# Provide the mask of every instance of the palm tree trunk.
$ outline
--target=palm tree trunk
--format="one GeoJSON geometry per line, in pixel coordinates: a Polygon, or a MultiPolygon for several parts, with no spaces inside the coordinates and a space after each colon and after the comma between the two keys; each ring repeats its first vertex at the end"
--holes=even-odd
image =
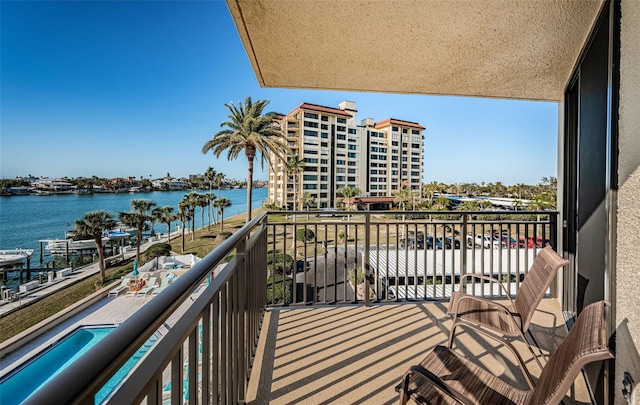
{"type": "Polygon", "coordinates": [[[142,237],[142,231],[143,233],[142,227],[139,226],[138,229],[138,233],[136,243],[136,258],[140,263],[140,248],[142,237]]]}
{"type": "Polygon", "coordinates": [[[170,243],[170,236],[171,230],[170,232],[171,226],[171,222],[169,222],[171,221],[167,222],[167,243],[170,243]]]}
{"type": "Polygon", "coordinates": [[[102,244],[102,239],[101,234],[100,236],[95,238],[95,240],[98,252],[99,260],[99,272],[101,284],[104,284],[106,278],[104,262],[104,254],[102,244]]]}
{"type": "Polygon", "coordinates": [[[220,230],[221,234],[223,232],[224,220],[224,211],[222,210],[220,210],[220,219],[221,217],[220,226],[220,230]]]}
{"type": "Polygon", "coordinates": [[[251,205],[252,197],[252,188],[253,166],[253,157],[248,159],[248,167],[247,190],[247,206],[246,223],[250,222],[252,215],[251,205]]]}
{"type": "Polygon", "coordinates": [[[183,253],[185,249],[185,221],[182,221],[182,237],[181,252],[183,253]]]}

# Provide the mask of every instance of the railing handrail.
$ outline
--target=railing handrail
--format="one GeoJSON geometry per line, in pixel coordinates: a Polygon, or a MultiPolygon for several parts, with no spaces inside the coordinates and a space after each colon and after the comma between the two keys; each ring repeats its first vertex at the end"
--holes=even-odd
{"type": "Polygon", "coordinates": [[[102,340],[25,401],[24,404],[61,403],[67,404],[80,403],[93,404],[93,395],[86,395],[98,391],[124,364],[137,350],[193,292],[222,260],[264,220],[268,213],[262,212],[233,234],[187,272],[174,281],[175,285],[155,297],[109,334],[109,338],[102,340]]]}

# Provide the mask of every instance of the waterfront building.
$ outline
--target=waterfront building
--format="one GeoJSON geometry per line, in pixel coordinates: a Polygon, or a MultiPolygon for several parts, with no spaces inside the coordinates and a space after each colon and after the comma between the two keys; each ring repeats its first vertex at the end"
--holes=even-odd
{"type": "Polygon", "coordinates": [[[311,193],[316,208],[335,208],[339,203],[338,190],[346,186],[358,188],[362,197],[386,197],[387,204],[391,202],[393,193],[404,187],[420,192],[422,181],[424,127],[417,123],[389,118],[376,123],[373,118],[365,118],[358,125],[356,103],[351,101],[342,101],[337,108],[307,103],[302,103],[286,115],[278,117],[293,155],[297,155],[306,162],[301,173],[288,173],[285,167],[290,155],[283,161],[272,154],[268,180],[268,202],[277,206],[300,209],[300,197],[306,192],[311,193]]]}

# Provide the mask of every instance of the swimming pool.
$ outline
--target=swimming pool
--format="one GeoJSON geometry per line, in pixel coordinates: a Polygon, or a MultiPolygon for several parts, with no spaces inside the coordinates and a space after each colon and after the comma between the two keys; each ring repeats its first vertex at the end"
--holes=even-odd
{"type": "MultiPolygon", "coordinates": [[[[0,382],[0,404],[5,405],[20,404],[32,394],[47,383],[70,364],[113,331],[116,327],[81,327],[68,335],[32,359],[23,366],[3,378],[0,382]]],[[[152,335],[105,385],[96,395],[94,402],[98,404],[102,403],[155,342],[158,338],[152,335]]]]}

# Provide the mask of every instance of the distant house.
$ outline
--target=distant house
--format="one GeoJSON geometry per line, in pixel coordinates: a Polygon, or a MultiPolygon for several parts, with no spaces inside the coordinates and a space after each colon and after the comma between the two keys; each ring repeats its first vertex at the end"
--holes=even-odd
{"type": "Polygon", "coordinates": [[[157,179],[152,182],[154,188],[162,189],[166,189],[174,191],[177,190],[185,190],[187,187],[185,182],[181,180],[173,178],[163,178],[161,179],[157,179]]]}
{"type": "Polygon", "coordinates": [[[43,192],[62,193],[73,192],[77,188],[72,184],[66,181],[59,179],[41,178],[31,182],[31,186],[37,191],[43,192]]]}

